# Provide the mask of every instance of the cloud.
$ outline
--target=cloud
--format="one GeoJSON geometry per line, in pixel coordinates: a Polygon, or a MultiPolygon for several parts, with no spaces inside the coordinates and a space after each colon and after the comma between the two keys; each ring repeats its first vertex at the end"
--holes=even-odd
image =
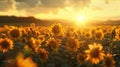
{"type": "Polygon", "coordinates": [[[28,9],[37,7],[46,8],[44,9],[49,8],[61,8],[65,6],[65,4],[66,0],[14,0],[18,3],[16,5],[17,9],[28,9]]]}
{"type": "Polygon", "coordinates": [[[89,5],[91,1],[92,0],[68,0],[70,1],[70,5],[71,4],[75,7],[85,7],[89,5]]]}
{"type": "Polygon", "coordinates": [[[77,8],[74,10],[78,9],[82,9],[80,8],[85,7],[89,5],[90,1],[91,0],[0,0],[0,10],[2,11],[6,11],[7,13],[7,10],[12,10],[12,8],[14,12],[15,11],[19,13],[19,12],[23,11],[23,12],[27,14],[25,15],[32,16],[33,16],[37,14],[45,14],[50,13],[55,14],[59,13],[60,10],[64,10],[67,6],[72,6],[72,8],[77,8]]]}
{"type": "Polygon", "coordinates": [[[15,0],[16,2],[16,8],[19,9],[28,9],[26,8],[31,9],[29,8],[34,8],[39,1],[40,0],[15,0]]]}
{"type": "Polygon", "coordinates": [[[49,13],[50,12],[57,13],[59,10],[60,9],[64,8],[66,6],[65,2],[67,1],[65,0],[15,0],[16,2],[16,10],[19,10],[17,11],[22,10],[27,11],[25,12],[29,15],[31,15],[34,14],[32,15],[39,13],[49,13]]]}
{"type": "Polygon", "coordinates": [[[41,0],[42,5],[40,6],[47,8],[56,8],[65,7],[66,6],[65,2],[68,0],[41,0]]]}
{"type": "Polygon", "coordinates": [[[15,6],[15,1],[13,0],[0,0],[0,11],[8,11],[14,9],[15,8],[14,4],[15,6]]]}
{"type": "Polygon", "coordinates": [[[109,0],[105,0],[105,3],[108,4],[109,4],[109,0]]]}
{"type": "MultiPolygon", "coordinates": [[[[27,9],[25,10],[38,7],[43,9],[44,7],[45,10],[48,9],[52,10],[53,8],[54,10],[59,8],[63,8],[67,6],[73,6],[74,8],[79,7],[79,8],[84,7],[89,5],[90,1],[91,0],[14,0],[18,3],[16,5],[17,9],[27,9]]],[[[49,11],[49,10],[48,10],[48,11],[49,11]]]]}

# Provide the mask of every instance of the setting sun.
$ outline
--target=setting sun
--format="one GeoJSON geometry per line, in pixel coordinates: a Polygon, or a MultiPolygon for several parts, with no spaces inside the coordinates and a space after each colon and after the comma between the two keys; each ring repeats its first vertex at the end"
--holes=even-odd
{"type": "Polygon", "coordinates": [[[76,25],[85,25],[86,23],[85,24],[86,18],[84,17],[86,16],[80,15],[76,17],[76,25]]]}
{"type": "Polygon", "coordinates": [[[82,15],[81,15],[77,17],[77,22],[81,22],[85,21],[85,17],[82,15]]]}
{"type": "Polygon", "coordinates": [[[0,67],[54,67],[85,67],[120,67],[120,7],[120,0],[0,0],[0,67]]]}

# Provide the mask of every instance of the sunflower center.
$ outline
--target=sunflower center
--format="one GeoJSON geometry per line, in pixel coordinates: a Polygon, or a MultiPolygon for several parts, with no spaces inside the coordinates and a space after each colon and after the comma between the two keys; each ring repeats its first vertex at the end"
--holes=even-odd
{"type": "Polygon", "coordinates": [[[12,30],[11,33],[10,33],[13,38],[18,38],[20,35],[20,31],[16,29],[14,30],[12,30]]]}
{"type": "Polygon", "coordinates": [[[56,48],[57,46],[56,42],[54,41],[52,41],[50,46],[53,48],[56,48]]]}
{"type": "Polygon", "coordinates": [[[94,29],[90,32],[93,34],[95,34],[95,29],[94,29]]]}
{"type": "Polygon", "coordinates": [[[90,33],[87,33],[86,36],[88,38],[90,38],[90,33]]]}
{"type": "Polygon", "coordinates": [[[9,42],[5,41],[4,41],[0,44],[2,44],[2,48],[5,49],[9,47],[9,42]]]}
{"type": "Polygon", "coordinates": [[[74,48],[75,47],[75,43],[70,43],[69,46],[70,48],[74,48]]]}
{"type": "Polygon", "coordinates": [[[47,60],[48,53],[45,51],[40,51],[40,55],[39,55],[41,59],[45,60],[46,58],[47,60]]]}
{"type": "Polygon", "coordinates": [[[53,26],[52,32],[57,35],[59,35],[61,31],[60,27],[59,26],[55,26],[54,28],[53,26]]]}
{"type": "Polygon", "coordinates": [[[96,37],[100,39],[102,37],[102,33],[98,32],[100,33],[96,33],[96,37]]]}
{"type": "Polygon", "coordinates": [[[46,55],[47,54],[41,53],[40,56],[40,58],[44,59],[46,55]]]}
{"type": "Polygon", "coordinates": [[[99,52],[98,48],[94,48],[91,52],[90,54],[91,56],[96,58],[97,57],[99,56],[99,52]]]}

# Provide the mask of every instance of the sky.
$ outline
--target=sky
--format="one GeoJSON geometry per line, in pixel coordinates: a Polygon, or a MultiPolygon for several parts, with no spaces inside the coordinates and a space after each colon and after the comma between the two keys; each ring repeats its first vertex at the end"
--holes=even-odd
{"type": "Polygon", "coordinates": [[[88,20],[105,20],[114,19],[112,20],[120,19],[120,0],[0,0],[0,15],[19,16],[33,16],[37,18],[44,19],[61,19],[74,20],[79,16],[83,16],[88,20]]]}

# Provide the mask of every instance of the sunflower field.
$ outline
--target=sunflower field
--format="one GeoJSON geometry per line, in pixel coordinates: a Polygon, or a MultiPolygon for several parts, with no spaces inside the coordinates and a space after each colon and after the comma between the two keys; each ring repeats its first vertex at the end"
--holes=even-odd
{"type": "Polygon", "coordinates": [[[120,26],[103,26],[105,25],[99,26],[93,26],[81,27],[77,28],[73,26],[64,26],[60,24],[57,23],[50,26],[37,26],[33,23],[28,26],[11,26],[5,25],[2,27],[0,27],[0,67],[120,67],[120,26]]]}

